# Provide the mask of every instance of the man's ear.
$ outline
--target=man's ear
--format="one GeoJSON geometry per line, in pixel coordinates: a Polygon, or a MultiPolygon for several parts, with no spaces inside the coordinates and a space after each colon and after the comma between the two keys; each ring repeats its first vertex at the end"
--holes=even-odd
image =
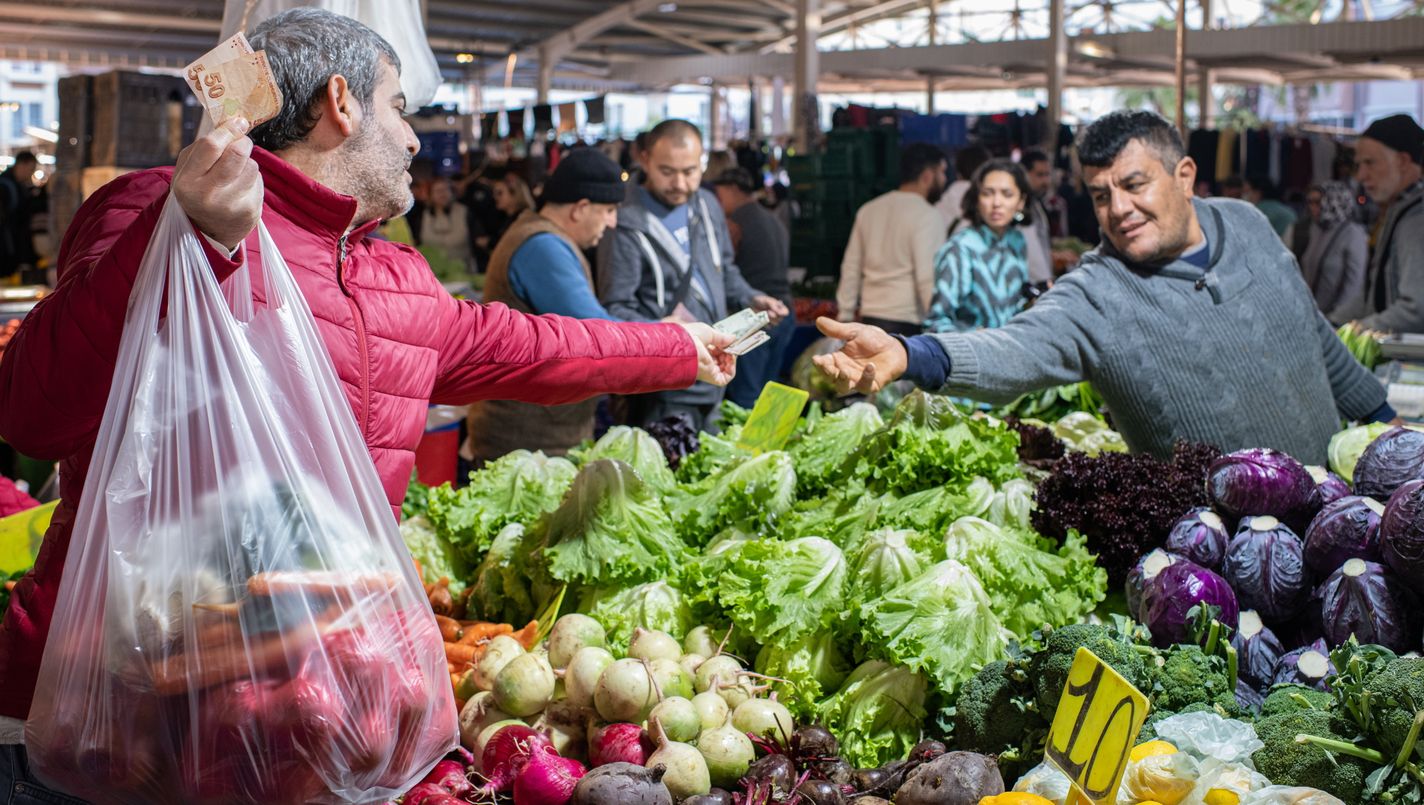
{"type": "Polygon", "coordinates": [[[1197,171],[1197,167],[1194,160],[1189,156],[1183,158],[1177,165],[1175,174],[1179,185],[1189,198],[1194,195],[1197,171]]]}
{"type": "Polygon", "coordinates": [[[338,131],[343,139],[349,138],[354,134],[359,123],[359,106],[344,76],[337,74],[328,79],[324,96],[322,119],[326,121],[338,131]]]}

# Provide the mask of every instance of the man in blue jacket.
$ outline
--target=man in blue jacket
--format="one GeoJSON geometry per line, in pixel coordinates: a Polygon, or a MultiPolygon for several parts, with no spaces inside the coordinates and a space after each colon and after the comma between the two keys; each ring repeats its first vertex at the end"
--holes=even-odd
{"type": "MultiPolygon", "coordinates": [[[[618,212],[617,229],[599,244],[597,282],[599,300],[614,317],[629,321],[681,320],[714,323],[745,306],[769,313],[774,324],[789,313],[785,303],[748,285],[735,262],[734,249],[721,205],[712,193],[700,188],[703,169],[703,148],[700,130],[684,120],[667,120],[652,129],[645,138],[642,183],[634,185],[618,212]]],[[[714,426],[724,389],[700,382],[687,390],[630,398],[628,424],[643,426],[672,415],[685,415],[698,430],[714,426]]]]}

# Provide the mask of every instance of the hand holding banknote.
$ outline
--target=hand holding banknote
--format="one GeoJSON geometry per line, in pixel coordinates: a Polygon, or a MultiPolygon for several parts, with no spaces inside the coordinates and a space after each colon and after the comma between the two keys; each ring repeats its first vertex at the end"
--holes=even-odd
{"type": "Polygon", "coordinates": [[[236,248],[257,225],[263,208],[263,183],[257,164],[250,157],[254,142],[246,136],[250,124],[244,117],[233,117],[183,150],[177,160],[172,183],[172,192],[197,229],[230,249],[236,248]]]}

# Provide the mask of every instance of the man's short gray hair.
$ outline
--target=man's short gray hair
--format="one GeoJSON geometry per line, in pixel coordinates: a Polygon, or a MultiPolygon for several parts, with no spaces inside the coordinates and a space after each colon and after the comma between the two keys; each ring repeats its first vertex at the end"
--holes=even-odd
{"type": "Polygon", "coordinates": [[[331,78],[336,75],[344,76],[350,91],[367,113],[372,109],[380,62],[386,60],[399,72],[400,61],[392,46],[376,32],[356,20],[321,9],[303,7],[288,10],[265,20],[252,30],[249,40],[254,49],[264,50],[283,98],[282,108],[278,116],[254,128],[250,135],[256,145],[271,151],[283,150],[304,140],[320,119],[320,106],[331,78]]]}

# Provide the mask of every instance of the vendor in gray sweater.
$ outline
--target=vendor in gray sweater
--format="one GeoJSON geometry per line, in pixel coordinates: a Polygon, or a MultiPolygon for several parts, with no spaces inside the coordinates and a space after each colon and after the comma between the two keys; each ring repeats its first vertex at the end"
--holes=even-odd
{"type": "Polygon", "coordinates": [[[1240,201],[1192,198],[1196,169],[1174,128],[1154,112],[1117,111],[1087,128],[1077,144],[1088,189],[1106,240],[1030,308],[999,329],[897,339],[866,325],[819,320],[823,333],[847,341],[842,349],[815,361],[843,389],[869,393],[902,376],[925,388],[1002,403],[1029,391],[1082,380],[1091,381],[1105,399],[1114,421],[1132,449],[1166,457],[1177,438],[1209,443],[1226,450],[1263,446],[1282,450],[1307,463],[1324,464],[1328,440],[1342,420],[1393,420],[1382,385],[1350,356],[1316,306],[1294,260],[1260,211],[1240,201]]]}

